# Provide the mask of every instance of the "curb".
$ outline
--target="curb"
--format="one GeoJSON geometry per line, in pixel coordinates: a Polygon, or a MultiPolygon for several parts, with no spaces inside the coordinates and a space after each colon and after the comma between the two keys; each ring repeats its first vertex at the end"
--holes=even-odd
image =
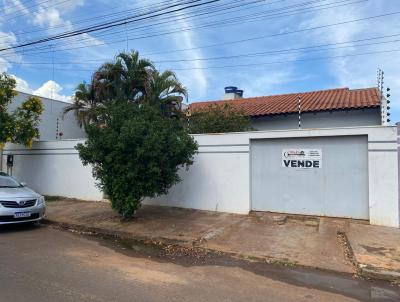
{"type": "Polygon", "coordinates": [[[59,222],[46,218],[42,220],[42,224],[55,226],[65,230],[76,231],[85,234],[99,235],[107,237],[123,239],[134,240],[138,242],[159,244],[166,245],[177,245],[185,247],[193,247],[193,243],[188,241],[178,240],[160,237],[152,237],[136,235],[128,232],[118,231],[112,231],[108,229],[94,227],[90,227],[78,224],[59,222]]]}
{"type": "Polygon", "coordinates": [[[377,268],[374,268],[368,267],[363,264],[359,264],[357,265],[359,273],[362,277],[364,277],[369,279],[382,280],[392,282],[400,284],[400,272],[395,271],[381,270],[377,268]]]}
{"type": "MultiPolygon", "coordinates": [[[[285,259],[263,256],[253,256],[231,251],[227,251],[208,248],[203,245],[207,242],[204,238],[188,241],[159,237],[154,237],[142,236],[122,231],[112,231],[108,229],[94,227],[90,227],[78,224],[60,222],[46,218],[41,223],[48,225],[52,225],[60,228],[66,230],[79,232],[85,234],[97,235],[125,240],[131,240],[146,244],[152,244],[165,247],[172,246],[193,249],[216,254],[223,254],[230,257],[242,260],[255,262],[266,263],[273,265],[288,266],[300,268],[318,270],[324,272],[339,274],[344,274],[348,275],[350,273],[323,268],[304,265],[285,259]]],[[[400,272],[381,270],[358,262],[354,256],[351,246],[347,238],[346,234],[338,231],[338,235],[342,235],[349,250],[349,259],[355,268],[355,276],[368,279],[392,282],[396,284],[400,284],[400,272]]]]}
{"type": "Polygon", "coordinates": [[[323,268],[304,265],[298,263],[287,259],[264,256],[258,256],[248,255],[236,252],[213,249],[202,246],[207,240],[198,241],[200,240],[187,241],[170,239],[168,238],[140,236],[131,233],[120,231],[111,231],[107,229],[86,226],[77,224],[61,222],[55,221],[47,218],[43,220],[43,224],[50,225],[66,230],[79,232],[83,234],[93,235],[97,235],[125,240],[130,240],[146,244],[152,244],[165,247],[173,245],[178,247],[194,249],[208,253],[224,255],[241,260],[254,262],[265,263],[287,267],[292,267],[316,270],[323,272],[346,275],[353,275],[347,272],[340,271],[323,268]]]}
{"type": "Polygon", "coordinates": [[[344,241],[345,247],[347,250],[347,255],[346,255],[355,267],[359,276],[363,278],[371,279],[376,280],[380,280],[392,282],[400,284],[400,272],[384,270],[374,267],[358,262],[355,256],[349,240],[345,232],[338,232],[338,235],[342,237],[344,241]]]}

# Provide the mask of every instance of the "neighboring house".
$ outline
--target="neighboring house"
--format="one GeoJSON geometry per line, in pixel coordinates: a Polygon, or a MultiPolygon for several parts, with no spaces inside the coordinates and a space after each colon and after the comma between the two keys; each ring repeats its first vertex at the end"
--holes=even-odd
{"type": "MultiPolygon", "coordinates": [[[[38,97],[43,101],[44,111],[41,117],[41,121],[39,126],[40,136],[39,140],[44,141],[62,139],[70,139],[85,138],[86,136],[85,131],[79,127],[73,112],[70,112],[63,117],[63,109],[70,103],[42,97],[38,97]]],[[[18,94],[10,105],[8,110],[12,111],[16,108],[21,105],[22,102],[32,95],[18,91],[18,94]]]]}
{"type": "Polygon", "coordinates": [[[255,130],[280,130],[295,129],[299,128],[299,116],[301,117],[301,128],[305,129],[310,128],[323,128],[365,126],[387,125],[388,119],[386,99],[380,97],[380,93],[377,88],[354,89],[344,88],[317,91],[266,96],[246,98],[242,98],[243,92],[235,87],[225,87],[225,95],[223,100],[191,103],[189,107],[192,112],[206,108],[211,105],[228,104],[233,107],[242,110],[251,117],[252,125],[255,130]],[[301,113],[299,114],[299,103],[301,113]]]}

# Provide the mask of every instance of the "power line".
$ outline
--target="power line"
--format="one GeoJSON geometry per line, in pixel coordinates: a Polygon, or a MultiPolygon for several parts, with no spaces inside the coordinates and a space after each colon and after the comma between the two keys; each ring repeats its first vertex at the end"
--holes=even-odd
{"type": "MultiPolygon", "coordinates": [[[[2,11],[5,12],[8,10],[13,9],[11,8],[16,8],[20,7],[20,5],[24,6],[25,8],[25,5],[23,5],[27,3],[19,3],[21,5],[16,4],[12,5],[6,5],[4,6],[2,11]]],[[[34,0],[28,0],[28,2],[32,2],[36,0],[34,0]]]]}
{"type": "MultiPolygon", "coordinates": [[[[266,35],[250,38],[225,42],[195,47],[182,49],[177,49],[166,51],[148,53],[147,55],[160,54],[164,54],[178,52],[189,51],[199,49],[208,48],[247,42],[255,40],[268,38],[277,36],[281,36],[291,34],[298,33],[315,30],[322,28],[330,27],[352,23],[362,21],[389,16],[392,15],[399,14],[400,12],[391,13],[373,16],[352,20],[345,21],[321,26],[312,27],[304,29],[297,30],[274,34],[270,35],[266,35]]],[[[114,43],[118,43],[126,41],[126,39],[116,41],[100,43],[93,45],[87,46],[83,46],[54,50],[57,51],[65,51],[84,48],[100,46],[114,43]]],[[[34,52],[37,54],[42,53],[46,53],[49,51],[44,51],[40,52],[34,52]]],[[[129,39],[130,41],[135,39],[129,39]]]]}
{"type": "Polygon", "coordinates": [[[0,52],[13,49],[21,48],[21,47],[34,45],[55,40],[66,39],[64,38],[71,37],[81,35],[87,33],[95,32],[100,30],[120,26],[129,23],[135,22],[146,19],[153,18],[158,16],[172,13],[195,7],[201,6],[220,1],[221,0],[210,0],[206,2],[202,3],[195,3],[202,0],[192,0],[187,2],[189,5],[175,9],[166,12],[162,12],[163,11],[174,7],[181,6],[181,4],[171,5],[164,8],[156,11],[160,12],[154,15],[146,16],[150,13],[145,13],[143,18],[134,19],[139,17],[138,16],[134,16],[127,18],[123,18],[117,21],[103,23],[83,29],[66,32],[58,35],[52,36],[34,41],[28,43],[20,44],[0,49],[0,52]]]}
{"type": "MultiPolygon", "coordinates": [[[[206,11],[203,13],[199,13],[185,17],[181,18],[175,18],[171,19],[171,17],[167,16],[161,19],[166,19],[167,21],[155,23],[154,22],[149,25],[140,26],[130,30],[129,31],[135,30],[143,28],[153,27],[156,25],[163,25],[165,28],[165,24],[171,23],[175,23],[178,21],[204,15],[207,17],[218,15],[217,12],[223,11],[226,15],[226,9],[230,10],[239,8],[241,9],[245,6],[261,2],[265,2],[267,0],[256,0],[251,2],[239,4],[234,4],[234,5],[228,4],[220,5],[217,10],[216,7],[210,7],[211,11],[203,9],[199,11],[206,11]],[[221,9],[225,5],[229,5],[231,6],[221,9]]],[[[119,32],[105,33],[101,34],[101,36],[107,35],[111,35],[115,37],[117,33],[123,33],[124,37],[124,41],[126,41],[126,31],[125,29],[119,32]]],[[[68,45],[76,43],[81,43],[86,40],[90,40],[90,38],[85,39],[83,38],[78,41],[74,42],[69,42],[68,45]]],[[[282,2],[287,0],[278,0],[280,1],[271,2],[268,4],[282,2]]],[[[120,43],[119,39],[118,41],[111,43],[120,43]]],[[[107,42],[101,44],[111,44],[107,42]]],[[[182,14],[181,16],[186,16],[186,14],[182,14]]],[[[326,0],[317,0],[320,1],[328,1],[326,0]]],[[[240,2],[244,0],[240,0],[240,2]]],[[[348,1],[350,0],[345,0],[348,1]]]]}
{"type": "MultiPolygon", "coordinates": [[[[227,56],[223,56],[204,58],[181,59],[173,60],[157,60],[152,63],[173,63],[184,62],[203,61],[224,60],[245,57],[253,57],[273,55],[279,55],[287,53],[303,51],[304,50],[308,50],[308,52],[322,51],[333,50],[356,47],[360,47],[400,42],[400,39],[386,41],[367,43],[355,45],[342,46],[334,47],[329,47],[329,46],[341,45],[381,39],[396,37],[400,36],[400,33],[388,35],[379,36],[334,43],[328,43],[304,47],[292,48],[281,49],[269,51],[261,52],[256,52],[233,55],[227,56]],[[323,48],[328,46],[329,48],[323,48]]],[[[25,63],[8,61],[8,63],[12,63],[28,65],[49,65],[54,63],[44,62],[23,62],[25,63]]],[[[79,61],[62,61],[60,62],[56,62],[53,64],[60,65],[70,65],[74,64],[79,65],[83,62],[79,61]]],[[[101,62],[105,62],[108,60],[105,58],[103,59],[98,59],[86,60],[86,62],[92,62],[96,63],[101,62]]]]}
{"type": "MultiPolygon", "coordinates": [[[[166,35],[180,33],[183,31],[188,31],[226,26],[233,24],[240,24],[260,21],[262,20],[278,18],[304,13],[317,11],[347,5],[369,1],[367,0],[360,0],[348,2],[352,0],[343,0],[319,5],[315,5],[309,8],[301,8],[290,11],[289,9],[292,8],[314,4],[320,2],[324,2],[328,0],[314,0],[278,9],[254,13],[248,15],[236,16],[232,18],[224,19],[203,24],[198,26],[194,26],[183,28],[178,28],[174,30],[161,32],[162,33],[149,34],[145,32],[143,36],[137,36],[132,39],[142,39],[166,35]],[[340,4],[335,6],[328,6],[333,4],[340,4]]],[[[135,28],[129,31],[136,31],[137,29],[144,28],[154,27],[155,25],[159,25],[163,26],[164,24],[173,23],[174,21],[172,20],[135,28]]],[[[100,33],[95,37],[100,38],[112,35],[114,38],[118,33],[123,34],[123,31],[114,31],[110,33],[100,33]]],[[[190,16],[177,19],[177,21],[190,18],[190,16]]],[[[207,12],[200,15],[211,15],[207,12]]]]}
{"type": "MultiPolygon", "coordinates": [[[[189,31],[195,29],[199,29],[206,28],[209,26],[205,25],[200,26],[188,28],[180,28],[182,29],[167,32],[151,34],[152,35],[138,36],[134,38],[129,38],[129,42],[130,41],[141,39],[152,38],[165,35],[168,34],[181,33],[184,31],[189,31]]],[[[125,42],[127,38],[119,40],[109,42],[99,43],[89,46],[92,47],[117,43],[125,42]]],[[[70,48],[58,50],[59,51],[63,51],[82,48],[86,48],[86,46],[79,46],[81,47],[70,48]]],[[[274,19],[272,18],[282,17],[282,14],[287,14],[283,16],[289,16],[295,14],[279,13],[281,14],[279,16],[273,16],[267,19],[274,19]]],[[[154,52],[149,54],[149,55],[156,54],[173,52],[175,51],[167,51],[165,52],[154,52]]],[[[241,23],[252,21],[247,19],[244,21],[240,21],[240,19],[237,23],[243,24],[241,23]]],[[[204,48],[202,47],[195,47],[197,48],[184,49],[186,50],[190,50],[204,48]]],[[[81,43],[85,40],[83,39],[80,40],[75,43],[81,43]]],[[[326,8],[322,8],[323,9],[332,8],[334,7],[324,7],[326,8]]],[[[333,6],[336,7],[344,5],[348,5],[346,4],[341,4],[343,5],[333,6]]],[[[366,0],[360,0],[359,2],[368,1],[366,0]]],[[[349,3],[349,4],[353,4],[357,2],[351,2],[353,3],[349,3]]],[[[214,27],[215,27],[215,24],[210,24],[214,27]]],[[[35,52],[38,53],[46,53],[44,52],[35,52]]],[[[243,41],[238,41],[239,44],[243,41]]],[[[224,24],[226,25],[224,26],[228,25],[230,24],[224,24]]],[[[68,45],[72,44],[74,43],[68,43],[70,44],[68,45]]],[[[229,41],[228,44],[230,44],[229,41]]]]}
{"type": "MultiPolygon", "coordinates": [[[[216,9],[212,9],[215,7],[210,7],[211,11],[205,11],[205,9],[201,10],[206,12],[202,13],[198,13],[194,15],[187,16],[186,14],[178,15],[179,16],[186,16],[182,18],[175,18],[171,19],[171,17],[167,16],[162,19],[167,19],[167,21],[155,23],[154,22],[150,25],[146,25],[137,27],[130,30],[129,31],[150,27],[154,27],[156,25],[164,25],[170,23],[175,23],[178,21],[195,17],[206,15],[206,17],[214,16],[220,14],[215,14],[223,10],[226,15],[226,9],[231,10],[237,8],[243,9],[243,7],[260,2],[264,2],[267,0],[256,0],[249,3],[239,4],[235,4],[230,6],[225,9],[220,8],[228,4],[221,5],[216,9]]],[[[98,45],[104,45],[113,43],[117,43],[122,42],[119,40],[115,41],[95,44],[98,45]]],[[[278,0],[267,4],[271,4],[285,1],[287,0],[278,0]]],[[[76,43],[82,43],[82,41],[89,40],[83,38],[75,42],[76,43]]],[[[124,36],[124,41],[126,41],[126,32],[127,31],[123,30],[124,36]]],[[[114,32],[107,35],[111,35],[115,36],[115,32],[114,32]]],[[[75,44],[74,42],[69,42],[68,45],[75,44]]],[[[320,1],[328,1],[326,0],[317,0],[320,1]]],[[[44,51],[39,53],[45,53],[44,51]]],[[[29,53],[29,51],[26,52],[29,53]]],[[[350,0],[345,0],[348,1],[350,0]]]]}
{"type": "MultiPolygon", "coordinates": [[[[156,6],[151,5],[153,6],[147,6],[147,8],[155,10],[153,9],[160,7],[163,9],[166,9],[166,6],[163,6],[163,7],[155,5],[156,6]]],[[[187,0],[179,0],[180,1],[175,1],[175,4],[173,5],[181,5],[178,3],[184,3],[182,2],[186,1],[186,3],[188,3],[187,0]]],[[[171,1],[165,1],[163,2],[159,2],[162,3],[171,3],[171,1]]],[[[143,9],[138,11],[142,12],[143,10],[143,12],[146,11],[144,7],[143,9]]],[[[142,16],[140,15],[134,15],[133,17],[129,17],[132,18],[136,16],[142,16]]],[[[193,2],[202,1],[200,0],[195,0],[197,1],[193,1],[193,2]]],[[[70,0],[66,0],[62,2],[66,2],[70,0]]],[[[44,2],[47,2],[51,0],[48,0],[44,2]]],[[[119,20],[121,19],[117,19],[117,22],[119,20]]],[[[116,20],[112,21],[112,22],[116,21],[116,20]]],[[[97,20],[96,18],[95,20],[97,20]]],[[[64,25],[63,27],[65,27],[64,25]]],[[[47,30],[46,28],[45,30],[47,30]]],[[[125,11],[126,13],[126,10],[125,11]]]]}
{"type": "MultiPolygon", "coordinates": [[[[275,54],[280,54],[294,52],[298,52],[302,50],[306,50],[311,49],[311,52],[319,51],[334,50],[355,47],[365,46],[378,45],[390,43],[400,42],[400,39],[378,42],[355,45],[353,45],[336,47],[332,47],[323,49],[314,49],[316,48],[327,47],[327,46],[347,44],[352,43],[376,39],[382,39],[380,38],[376,38],[362,39],[344,42],[332,43],[317,45],[306,47],[286,49],[273,51],[252,53],[235,55],[206,58],[186,59],[169,60],[165,60],[155,61],[157,63],[170,63],[185,62],[202,61],[223,60],[244,57],[252,57],[263,56],[272,54],[277,55],[275,54]]],[[[400,36],[400,34],[390,35],[393,36],[400,36]]]]}
{"type": "Polygon", "coordinates": [[[352,57],[368,55],[375,54],[380,54],[387,53],[400,52],[400,49],[390,49],[392,50],[375,51],[360,53],[356,54],[342,55],[322,57],[317,58],[301,59],[281,61],[267,62],[262,62],[247,64],[226,65],[222,66],[199,67],[187,68],[174,68],[174,70],[182,70],[180,71],[187,70],[198,70],[219,69],[232,68],[243,67],[247,67],[263,65],[284,64],[298,62],[316,61],[321,60],[340,58],[352,57]]]}
{"type": "MultiPolygon", "coordinates": [[[[24,6],[18,10],[14,11],[11,13],[10,14],[6,14],[6,16],[14,13],[23,12],[23,13],[15,15],[10,18],[5,19],[4,21],[10,21],[15,19],[21,16],[29,15],[31,13],[30,10],[31,8],[38,7],[40,8],[41,6],[42,5],[51,1],[53,0],[45,0],[41,2],[38,2],[34,5],[28,6],[24,6]]],[[[50,8],[61,4],[67,2],[69,2],[69,0],[65,0],[58,3],[50,4],[52,5],[47,5],[46,8],[50,8]]],[[[36,11],[33,13],[37,12],[39,11],[36,11]]]]}
{"type": "Polygon", "coordinates": [[[370,20],[389,16],[394,15],[400,14],[400,10],[396,12],[394,12],[378,15],[356,19],[335,23],[312,27],[296,30],[283,32],[267,35],[265,35],[249,38],[218,43],[200,46],[189,48],[169,50],[170,51],[155,52],[149,53],[145,55],[164,54],[178,52],[190,51],[200,49],[210,48],[222,46],[242,43],[252,41],[268,38],[283,36],[291,34],[299,33],[321,29],[331,27],[348,24],[357,22],[370,20]]]}
{"type": "MultiPolygon", "coordinates": [[[[396,52],[400,52],[400,49],[389,49],[391,50],[375,51],[367,52],[354,54],[344,55],[330,56],[313,58],[303,59],[287,60],[266,62],[262,62],[243,64],[228,65],[216,66],[203,67],[181,68],[174,68],[175,71],[182,71],[199,70],[222,69],[228,68],[247,67],[257,67],[265,65],[281,64],[285,64],[299,62],[317,61],[322,60],[341,58],[362,56],[376,54],[392,53],[396,52]]],[[[93,72],[93,69],[79,69],[75,68],[71,69],[59,68],[55,68],[55,70],[62,70],[75,72],[78,71],[89,71],[93,72]]]]}
{"type": "MultiPolygon", "coordinates": [[[[232,23],[237,23],[243,21],[235,20],[241,17],[246,18],[245,22],[259,21],[256,19],[252,20],[250,19],[251,15],[238,16],[239,17],[222,20],[216,23],[206,24],[201,26],[189,28],[179,29],[178,31],[166,32],[149,36],[141,36],[134,39],[140,39],[169,34],[177,33],[178,32],[217,26],[222,25],[226,26],[232,23]]],[[[256,13],[255,15],[258,15],[276,11],[283,11],[289,8],[298,7],[320,2],[329,1],[327,0],[313,0],[315,1],[310,1],[293,5],[286,7],[268,11],[256,13]]],[[[351,0],[343,0],[341,1],[320,5],[318,6],[323,6],[346,2],[351,0]]],[[[346,5],[367,1],[369,0],[357,0],[359,1],[343,4],[346,5]]],[[[208,12],[197,15],[210,15],[215,14],[215,10],[213,10],[212,13],[208,12]]],[[[113,32],[109,34],[102,33],[98,36],[111,35],[115,36],[116,32],[113,32]]],[[[75,43],[81,43],[86,40],[92,40],[88,38],[89,39],[80,39],[75,43]]],[[[240,6],[247,5],[249,4],[241,4],[228,8],[231,9],[240,6]]],[[[174,22],[174,20],[170,21],[162,22],[155,25],[166,23],[174,22]]],[[[142,26],[134,29],[135,31],[139,28],[146,28],[146,26],[142,26]]],[[[287,12],[282,12],[275,15],[287,14],[287,12]]],[[[124,30],[119,33],[126,35],[126,31],[124,30]]],[[[263,0],[259,0],[257,1],[253,1],[253,3],[265,1],[263,0]]],[[[273,3],[285,1],[286,0],[281,0],[279,1],[271,2],[273,3]]],[[[181,18],[182,19],[190,18],[194,16],[192,16],[181,18]]],[[[324,8],[333,8],[332,6],[324,8]]],[[[271,14],[267,16],[275,16],[271,14]]],[[[103,44],[111,44],[107,42],[103,44]]],[[[302,12],[302,9],[297,11],[302,12]]],[[[154,27],[154,24],[149,25],[154,27]]],[[[124,41],[126,41],[126,36],[125,37],[124,41]]],[[[122,41],[116,41],[117,43],[122,41]]]]}
{"type": "MultiPolygon", "coordinates": [[[[127,9],[118,12],[101,15],[94,16],[90,18],[80,19],[79,18],[76,22],[72,19],[68,20],[72,23],[73,26],[80,23],[87,23],[88,21],[97,20],[103,19],[111,16],[120,15],[125,15],[129,12],[135,10],[137,11],[139,9],[136,7],[131,9],[127,9]]],[[[61,28],[65,28],[68,26],[64,25],[57,25],[53,26],[49,26],[45,28],[28,31],[20,31],[14,35],[18,37],[22,35],[39,32],[43,32],[46,31],[53,29],[61,28]]],[[[160,2],[152,4],[152,7],[159,6],[160,3],[166,3],[170,2],[169,0],[165,0],[160,2]]],[[[117,6],[119,7],[108,8],[107,11],[114,10],[121,7],[122,6],[117,6]]],[[[139,2],[146,1],[144,0],[140,1],[137,2],[139,2]]],[[[144,8],[140,10],[144,10],[146,8],[144,8]]],[[[86,13],[85,16],[87,15],[86,13]]]]}

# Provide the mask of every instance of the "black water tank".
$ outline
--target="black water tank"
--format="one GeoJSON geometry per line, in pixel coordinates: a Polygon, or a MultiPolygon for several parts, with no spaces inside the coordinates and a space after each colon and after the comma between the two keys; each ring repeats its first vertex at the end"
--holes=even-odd
{"type": "Polygon", "coordinates": [[[236,95],[237,95],[241,97],[243,97],[243,95],[244,91],[239,89],[238,89],[235,91],[236,95]]]}
{"type": "Polygon", "coordinates": [[[226,87],[225,88],[225,93],[235,93],[237,91],[237,87],[233,86],[228,86],[226,87]]]}

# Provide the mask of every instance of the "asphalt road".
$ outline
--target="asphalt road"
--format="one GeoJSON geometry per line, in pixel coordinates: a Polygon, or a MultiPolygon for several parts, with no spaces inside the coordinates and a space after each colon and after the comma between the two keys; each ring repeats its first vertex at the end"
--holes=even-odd
{"type": "Polygon", "coordinates": [[[376,283],[354,279],[350,276],[240,261],[223,256],[200,259],[187,256],[177,257],[173,255],[166,257],[157,254],[157,251],[145,247],[91,237],[60,230],[45,226],[35,227],[20,226],[16,227],[0,227],[0,302],[19,302],[38,301],[42,302],[89,301],[242,301],[400,301],[400,288],[391,286],[385,283],[376,283]]]}

